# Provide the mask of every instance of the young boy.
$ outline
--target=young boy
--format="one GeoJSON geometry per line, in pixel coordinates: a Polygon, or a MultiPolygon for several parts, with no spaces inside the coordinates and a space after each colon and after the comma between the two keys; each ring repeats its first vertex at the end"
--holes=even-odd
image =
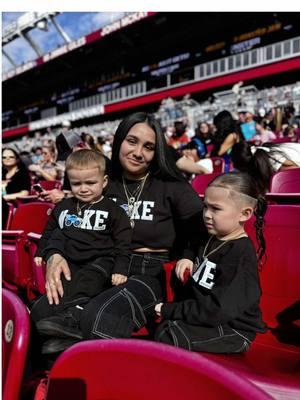
{"type": "MultiPolygon", "coordinates": [[[[73,153],[66,159],[66,172],[70,181],[71,189],[74,197],[62,200],[53,210],[51,223],[57,227],[52,233],[47,242],[47,246],[42,250],[43,258],[47,263],[47,273],[52,269],[59,269],[63,272],[62,279],[52,280],[46,278],[46,295],[41,298],[34,304],[31,314],[33,319],[40,334],[55,337],[65,337],[81,339],[82,335],[78,323],[83,306],[93,297],[97,295],[108,285],[110,280],[113,285],[118,285],[126,282],[129,265],[129,248],[132,232],[129,219],[124,210],[102,194],[108,180],[105,174],[105,160],[101,154],[92,150],[83,149],[73,153]]],[[[50,350],[44,349],[43,353],[52,352],[50,345],[50,350]]]]}

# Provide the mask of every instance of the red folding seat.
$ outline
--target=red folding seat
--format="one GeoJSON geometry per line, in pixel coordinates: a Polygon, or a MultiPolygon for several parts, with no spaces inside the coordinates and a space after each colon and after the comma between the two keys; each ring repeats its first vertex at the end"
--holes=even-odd
{"type": "Polygon", "coordinates": [[[177,400],[187,399],[191,400],[206,399],[220,399],[224,400],[245,399],[271,399],[268,395],[245,379],[213,362],[204,358],[203,356],[162,344],[134,339],[112,339],[87,341],[76,344],[61,354],[54,364],[50,373],[46,400],[59,400],[68,398],[79,400],[105,400],[109,399],[138,400],[168,399],[177,400]]]}
{"type": "Polygon", "coordinates": [[[52,203],[38,202],[37,203],[23,204],[18,207],[14,215],[10,226],[10,230],[2,231],[2,277],[4,286],[16,292],[21,288],[31,289],[32,275],[32,263],[29,248],[29,243],[27,234],[30,232],[41,234],[45,227],[54,206],[52,203]]]}
{"type": "Polygon", "coordinates": [[[216,173],[223,173],[225,170],[225,162],[224,158],[220,157],[211,157],[211,158],[213,165],[213,172],[216,173]]]}
{"type": "Polygon", "coordinates": [[[203,196],[205,192],[205,190],[208,185],[213,179],[219,175],[220,175],[220,172],[212,172],[214,173],[206,174],[202,174],[198,175],[192,180],[191,184],[193,188],[198,194],[203,196]]]}
{"type": "Polygon", "coordinates": [[[20,391],[28,348],[29,343],[30,329],[29,315],[27,309],[21,300],[13,293],[3,288],[2,293],[2,390],[3,400],[20,400],[20,391]]]}
{"type": "Polygon", "coordinates": [[[286,170],[280,171],[274,174],[271,179],[270,186],[270,193],[298,193],[300,196],[300,168],[292,168],[286,170]]]}

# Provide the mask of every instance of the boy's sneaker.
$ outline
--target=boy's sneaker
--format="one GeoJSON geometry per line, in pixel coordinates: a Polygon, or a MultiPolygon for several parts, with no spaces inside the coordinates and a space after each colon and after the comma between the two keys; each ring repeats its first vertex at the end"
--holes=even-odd
{"type": "Polygon", "coordinates": [[[51,338],[44,343],[42,347],[41,353],[43,354],[47,354],[60,353],[62,352],[73,345],[80,342],[80,340],[73,338],[51,338]]]}
{"type": "Polygon", "coordinates": [[[50,336],[60,337],[64,338],[65,337],[69,338],[82,339],[83,337],[82,333],[79,326],[79,321],[72,312],[68,309],[61,313],[59,313],[54,316],[47,318],[41,320],[36,323],[36,327],[39,333],[43,335],[50,336]]]}

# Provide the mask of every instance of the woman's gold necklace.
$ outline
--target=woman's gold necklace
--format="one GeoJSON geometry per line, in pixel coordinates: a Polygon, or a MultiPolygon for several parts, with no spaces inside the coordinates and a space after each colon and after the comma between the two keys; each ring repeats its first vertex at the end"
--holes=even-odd
{"type": "Polygon", "coordinates": [[[136,190],[132,193],[129,190],[125,182],[125,180],[123,176],[122,179],[123,186],[127,201],[128,209],[127,213],[130,220],[131,227],[134,228],[135,224],[134,219],[134,211],[141,195],[143,191],[144,186],[149,173],[147,173],[143,179],[142,178],[141,183],[136,190]]]}

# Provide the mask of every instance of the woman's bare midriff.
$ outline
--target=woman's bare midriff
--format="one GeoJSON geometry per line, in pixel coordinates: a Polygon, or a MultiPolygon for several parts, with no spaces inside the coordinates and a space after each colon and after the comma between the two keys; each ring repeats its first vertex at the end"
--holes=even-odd
{"type": "Polygon", "coordinates": [[[149,252],[167,252],[170,250],[166,249],[159,249],[145,248],[147,247],[144,248],[134,249],[134,252],[142,252],[140,253],[149,252]]]}

